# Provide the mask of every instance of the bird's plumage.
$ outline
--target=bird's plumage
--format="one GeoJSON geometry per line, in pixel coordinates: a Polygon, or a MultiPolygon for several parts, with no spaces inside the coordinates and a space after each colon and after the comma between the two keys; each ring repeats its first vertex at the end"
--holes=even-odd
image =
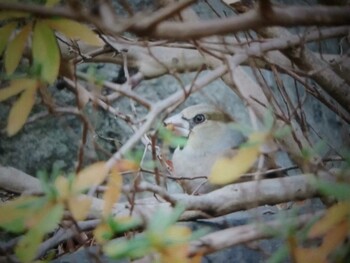
{"type": "Polygon", "coordinates": [[[174,152],[172,160],[175,174],[178,177],[187,179],[181,179],[180,182],[185,191],[190,194],[195,193],[202,194],[213,190],[217,187],[209,184],[205,178],[210,175],[211,169],[216,160],[222,156],[234,151],[244,140],[244,136],[238,131],[232,128],[232,119],[226,114],[213,106],[205,104],[199,104],[187,108],[178,114],[168,118],[164,121],[166,126],[171,126],[173,131],[177,134],[186,137],[187,141],[184,147],[178,147],[174,152]]]}

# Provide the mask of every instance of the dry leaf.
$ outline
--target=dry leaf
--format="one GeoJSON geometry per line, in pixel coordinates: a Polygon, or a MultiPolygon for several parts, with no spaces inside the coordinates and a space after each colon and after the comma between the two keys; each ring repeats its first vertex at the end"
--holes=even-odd
{"type": "Polygon", "coordinates": [[[25,26],[22,29],[14,38],[13,40],[8,43],[5,53],[4,58],[5,69],[7,74],[11,74],[14,72],[18,65],[22,56],[25,45],[32,28],[32,24],[30,23],[25,26]]]}
{"type": "Polygon", "coordinates": [[[18,100],[15,102],[10,111],[10,112],[6,129],[8,135],[11,136],[15,135],[23,126],[25,123],[28,117],[35,102],[37,86],[33,86],[25,89],[18,100]]]}

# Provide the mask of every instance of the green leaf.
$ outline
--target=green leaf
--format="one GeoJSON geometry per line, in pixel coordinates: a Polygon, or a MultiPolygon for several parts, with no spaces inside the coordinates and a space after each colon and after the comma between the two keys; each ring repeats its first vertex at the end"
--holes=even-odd
{"type": "Polygon", "coordinates": [[[0,37],[1,35],[0,42],[0,55],[2,54],[5,48],[11,34],[16,27],[17,25],[17,23],[13,22],[11,22],[0,28],[0,37]]]}
{"type": "Polygon", "coordinates": [[[47,212],[43,218],[38,222],[37,226],[43,233],[47,233],[53,230],[57,227],[59,222],[60,222],[64,212],[64,208],[63,204],[59,203],[48,209],[47,212]]]}
{"type": "Polygon", "coordinates": [[[34,67],[38,70],[41,78],[49,83],[53,83],[56,79],[58,75],[59,71],[60,61],[60,53],[57,42],[56,38],[53,31],[49,28],[47,24],[42,21],[37,21],[34,28],[33,37],[33,47],[32,47],[34,67]]]}
{"type": "Polygon", "coordinates": [[[284,246],[278,248],[278,250],[274,252],[270,258],[269,258],[267,262],[270,263],[274,263],[285,262],[286,258],[288,257],[289,253],[288,247],[286,245],[282,245],[284,246]]]}
{"type": "Polygon", "coordinates": [[[37,250],[39,246],[42,241],[44,234],[36,228],[32,228],[34,229],[29,230],[27,234],[21,239],[15,249],[15,254],[21,262],[27,263],[32,262],[35,257],[37,253],[37,250]]]}
{"type": "Polygon", "coordinates": [[[350,187],[348,183],[339,183],[324,181],[320,180],[316,180],[312,183],[318,188],[321,193],[327,196],[331,196],[336,198],[340,200],[350,200],[350,187]]]}
{"type": "Polygon", "coordinates": [[[274,133],[274,137],[278,139],[281,139],[290,134],[291,134],[292,130],[290,126],[288,125],[286,125],[282,127],[277,129],[274,133]]]}
{"type": "Polygon", "coordinates": [[[24,48],[28,38],[29,34],[31,31],[32,27],[31,23],[30,23],[25,26],[22,29],[7,46],[5,53],[4,63],[5,65],[5,69],[7,74],[11,74],[14,72],[18,65],[22,56],[24,48]]]}
{"type": "Polygon", "coordinates": [[[140,235],[130,240],[114,240],[109,242],[103,247],[103,251],[110,257],[116,259],[128,257],[129,258],[136,258],[141,257],[145,255],[151,251],[151,246],[147,239],[146,239],[144,235],[140,235]]]}
{"type": "Polygon", "coordinates": [[[272,128],[274,124],[275,119],[274,118],[273,113],[272,115],[272,110],[269,108],[265,113],[263,117],[264,129],[266,129],[266,131],[270,131],[272,128]]]}
{"type": "Polygon", "coordinates": [[[161,209],[157,210],[150,221],[148,227],[147,226],[147,231],[152,232],[160,232],[164,233],[164,231],[176,222],[181,215],[185,210],[185,206],[182,204],[177,204],[171,212],[170,214],[169,211],[161,209]]]}

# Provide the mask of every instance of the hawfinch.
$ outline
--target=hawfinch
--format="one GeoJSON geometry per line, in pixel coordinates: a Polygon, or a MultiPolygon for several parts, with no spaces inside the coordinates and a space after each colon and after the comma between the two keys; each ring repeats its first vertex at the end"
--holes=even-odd
{"type": "Polygon", "coordinates": [[[187,138],[185,146],[176,148],[172,158],[173,167],[175,176],[180,178],[179,181],[185,192],[189,194],[201,194],[209,192],[217,188],[217,187],[208,183],[206,177],[210,175],[212,167],[216,160],[224,155],[228,154],[238,148],[241,143],[244,142],[244,136],[238,131],[231,127],[232,119],[227,115],[213,106],[205,104],[190,106],[179,113],[166,119],[163,123],[176,134],[187,138]]]}

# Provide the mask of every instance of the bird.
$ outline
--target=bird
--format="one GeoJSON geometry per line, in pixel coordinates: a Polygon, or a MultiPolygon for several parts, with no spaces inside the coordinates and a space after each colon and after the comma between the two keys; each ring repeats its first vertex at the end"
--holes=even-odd
{"type": "Polygon", "coordinates": [[[173,171],[184,191],[188,194],[196,194],[201,195],[217,189],[219,187],[209,183],[207,179],[216,160],[221,157],[234,154],[242,143],[246,141],[246,137],[239,131],[232,127],[233,120],[229,115],[210,104],[197,104],[186,108],[179,113],[169,117],[164,120],[164,125],[171,130],[177,135],[187,138],[185,145],[179,146],[175,149],[172,158],[173,171]]]}

